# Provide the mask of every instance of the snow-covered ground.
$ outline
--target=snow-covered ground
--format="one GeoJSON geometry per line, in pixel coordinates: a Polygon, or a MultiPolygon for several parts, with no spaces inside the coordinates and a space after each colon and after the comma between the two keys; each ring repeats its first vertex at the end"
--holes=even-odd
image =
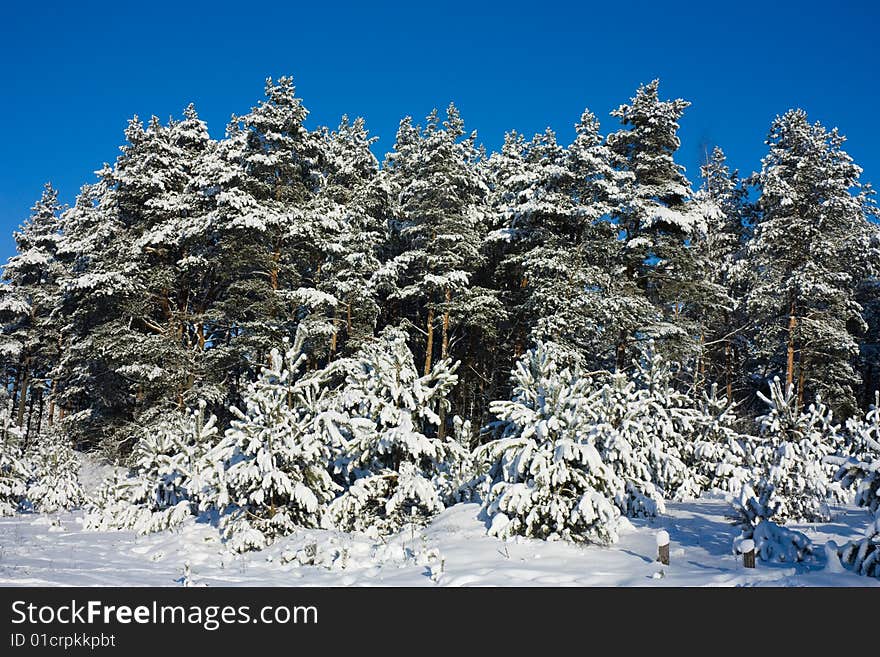
{"type": "Polygon", "coordinates": [[[583,546],[527,539],[504,541],[487,536],[477,504],[460,504],[446,510],[425,528],[409,528],[385,542],[360,535],[307,529],[262,551],[238,555],[225,549],[215,528],[192,520],[176,531],[144,536],[126,532],[86,532],[81,529],[81,512],[50,516],[28,515],[0,519],[0,586],[104,585],[180,586],[184,584],[215,586],[350,586],[741,586],[880,586],[880,580],[858,576],[844,570],[824,546],[829,539],[840,543],[859,537],[868,519],[864,509],[838,506],[835,519],[827,524],[792,526],[806,533],[816,546],[814,557],[806,563],[791,565],[758,563],[756,570],[746,569],[730,547],[737,532],[724,517],[727,506],[722,498],[710,495],[693,502],[669,503],[667,515],[651,520],[634,520],[622,531],[620,542],[611,547],[583,546]],[[669,533],[671,562],[667,567],[656,561],[656,533],[662,529],[669,533]]]}

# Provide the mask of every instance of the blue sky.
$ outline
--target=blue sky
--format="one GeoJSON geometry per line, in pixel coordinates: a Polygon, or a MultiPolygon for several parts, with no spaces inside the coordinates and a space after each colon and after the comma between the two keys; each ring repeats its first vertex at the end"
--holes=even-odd
{"type": "Polygon", "coordinates": [[[114,162],[129,116],[176,115],[192,100],[215,137],[221,137],[231,112],[244,113],[261,98],[265,76],[293,75],[310,116],[309,125],[336,125],[342,113],[364,116],[372,133],[381,137],[375,149],[380,156],[392,147],[398,121],[407,113],[418,118],[455,100],[467,124],[491,150],[499,147],[505,130],[516,129],[530,135],[549,125],[567,142],[582,110],[588,106],[602,119],[603,133],[618,128],[608,112],[631,97],[639,83],[660,77],[663,97],[684,97],[693,103],[682,120],[680,161],[695,181],[704,148],[718,143],[726,150],[732,165],[747,174],[758,167],[771,119],[792,106],[804,107],[812,119],[838,127],[849,139],[847,150],[865,170],[863,179],[880,185],[880,133],[873,124],[877,117],[880,9],[874,2],[640,2],[544,2],[349,3],[183,2],[171,3],[7,2],[0,25],[0,125],[0,260],[13,253],[12,231],[25,219],[44,182],[50,179],[68,204],[104,161],[114,162]]]}

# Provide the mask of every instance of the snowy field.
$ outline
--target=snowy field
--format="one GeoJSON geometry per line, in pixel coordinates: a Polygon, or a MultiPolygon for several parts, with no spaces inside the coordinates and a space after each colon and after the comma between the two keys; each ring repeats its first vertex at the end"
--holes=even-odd
{"type": "Polygon", "coordinates": [[[9,586],[312,586],[880,586],[880,580],[855,575],[842,569],[835,555],[829,560],[825,545],[831,539],[839,544],[860,536],[868,519],[864,508],[836,507],[834,521],[817,525],[790,525],[807,534],[816,547],[814,557],[796,565],[758,563],[756,570],[744,569],[739,556],[730,552],[735,530],[724,517],[727,506],[722,498],[709,495],[691,503],[669,503],[667,515],[650,520],[634,520],[622,531],[620,541],[612,547],[583,546],[526,539],[503,541],[486,535],[477,504],[459,504],[443,512],[428,527],[407,529],[385,542],[360,535],[309,529],[280,541],[263,551],[239,555],[225,549],[215,528],[191,520],[179,530],[140,537],[130,532],[88,532],[81,530],[81,512],[52,516],[26,515],[0,519],[0,585],[9,586]],[[670,566],[657,563],[655,534],[662,528],[670,533],[670,566]]]}

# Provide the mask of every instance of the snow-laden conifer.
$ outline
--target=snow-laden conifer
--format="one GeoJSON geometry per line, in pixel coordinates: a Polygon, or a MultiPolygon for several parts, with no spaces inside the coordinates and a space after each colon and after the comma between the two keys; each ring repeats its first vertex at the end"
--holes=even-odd
{"type": "Polygon", "coordinates": [[[467,459],[467,448],[454,436],[439,436],[440,414],[449,408],[448,395],[457,382],[456,366],[447,360],[435,361],[428,374],[420,376],[403,330],[389,327],[377,340],[366,343],[346,365],[346,378],[334,402],[345,437],[343,446],[335,460],[334,470],[346,486],[345,492],[331,504],[329,517],[332,525],[349,530],[391,532],[410,522],[424,522],[451,502],[467,473],[462,471],[467,459]]]}
{"type": "Polygon", "coordinates": [[[777,377],[770,383],[770,397],[758,393],[767,405],[767,413],[759,418],[759,433],[753,444],[751,456],[753,460],[749,490],[734,498],[734,508],[743,522],[755,525],[763,519],[782,524],[788,521],[826,521],[830,519],[829,501],[840,498],[840,488],[831,481],[825,458],[837,451],[841,444],[837,426],[829,409],[818,401],[805,410],[799,409],[793,386],[788,386],[785,390],[777,377]]]}
{"type": "Polygon", "coordinates": [[[320,523],[324,507],[333,498],[337,488],[328,471],[331,455],[331,446],[316,429],[320,389],[304,373],[307,355],[302,353],[299,339],[295,346],[283,352],[276,348],[271,351],[268,364],[243,393],[244,408],[233,407],[234,418],[222,439],[205,457],[203,470],[215,473],[215,489],[206,503],[222,513],[221,526],[225,538],[234,550],[261,549],[277,538],[294,532],[297,527],[315,527],[320,523]]]}
{"type": "Polygon", "coordinates": [[[514,389],[511,400],[493,402],[491,409],[499,420],[500,438],[479,449],[475,458],[488,464],[489,488],[484,499],[484,511],[490,519],[490,533],[502,537],[515,535],[606,544],[616,542],[620,509],[625,497],[625,482],[603,458],[595,444],[594,424],[585,407],[591,383],[577,368],[568,369],[561,361],[562,351],[554,345],[542,343],[519,359],[513,374],[514,389]]]}
{"type": "Polygon", "coordinates": [[[32,477],[26,493],[27,499],[35,511],[46,513],[53,513],[60,510],[68,510],[79,506],[84,502],[85,498],[78,476],[79,462],[77,455],[72,448],[69,441],[59,432],[51,430],[40,436],[29,458],[32,470],[32,477]]]}
{"type": "Polygon", "coordinates": [[[22,438],[22,432],[14,422],[5,404],[0,410],[0,516],[12,515],[20,510],[21,504],[25,495],[30,474],[30,470],[21,453],[20,442],[22,438]]]}
{"type": "Polygon", "coordinates": [[[178,525],[198,511],[200,488],[200,470],[203,466],[203,457],[212,446],[217,434],[216,419],[213,415],[206,419],[203,403],[198,409],[168,414],[162,421],[151,427],[146,427],[132,454],[132,466],[127,473],[116,472],[99,488],[96,499],[85,515],[85,527],[98,530],[117,529],[130,529],[143,534],[168,529],[178,525]]]}

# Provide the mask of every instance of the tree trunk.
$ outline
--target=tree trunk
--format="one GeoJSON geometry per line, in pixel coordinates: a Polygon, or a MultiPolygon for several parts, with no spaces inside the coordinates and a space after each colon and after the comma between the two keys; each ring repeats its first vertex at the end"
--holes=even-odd
{"type": "Polygon", "coordinates": [[[273,291],[277,291],[278,289],[279,261],[280,263],[280,245],[276,243],[272,256],[270,275],[270,284],[273,291]]]}
{"type": "Polygon", "coordinates": [[[795,330],[797,323],[795,312],[796,308],[794,301],[790,303],[788,326],[787,364],[786,369],[786,389],[792,385],[794,378],[795,356],[795,330]]]}
{"type": "Polygon", "coordinates": [[[24,377],[24,365],[25,361],[24,352],[22,352],[19,357],[18,364],[15,375],[12,396],[12,407],[17,409],[18,402],[18,398],[21,388],[21,383],[24,377]]]}
{"type": "Polygon", "coordinates": [[[449,319],[450,319],[448,306],[451,301],[451,290],[447,287],[445,291],[445,299],[447,306],[444,311],[442,322],[441,360],[448,357],[449,335],[448,337],[449,330],[449,319]]]}
{"type": "Polygon", "coordinates": [[[330,342],[329,351],[328,362],[332,361],[334,357],[337,348],[338,336],[338,319],[336,310],[334,308],[333,319],[333,331],[330,342]]]}
{"type": "Polygon", "coordinates": [[[44,405],[43,391],[41,389],[38,395],[37,428],[36,426],[37,435],[39,436],[41,432],[42,419],[43,415],[44,405]]]}
{"type": "Polygon", "coordinates": [[[29,397],[29,402],[28,404],[29,408],[28,413],[27,423],[25,431],[25,436],[24,447],[23,451],[27,451],[30,441],[32,422],[33,416],[34,396],[32,393],[29,397]]]}
{"type": "Polygon", "coordinates": [[[48,412],[47,423],[48,427],[52,427],[54,422],[55,404],[55,397],[57,393],[57,380],[53,378],[49,398],[48,412]]]}
{"type": "Polygon", "coordinates": [[[728,340],[725,345],[725,366],[726,388],[728,403],[732,402],[732,348],[728,340]]]}
{"type": "Polygon", "coordinates": [[[806,363],[802,361],[799,363],[798,384],[798,409],[804,408],[805,384],[805,379],[806,363]]]}
{"type": "Polygon", "coordinates": [[[23,365],[22,380],[19,392],[17,419],[17,424],[19,427],[23,426],[26,403],[28,395],[29,379],[29,359],[24,359],[23,365]]]}
{"type": "Polygon", "coordinates": [[[433,343],[433,335],[434,309],[429,307],[428,312],[426,325],[427,331],[427,335],[425,359],[424,370],[424,375],[428,375],[431,371],[433,343]]]}

